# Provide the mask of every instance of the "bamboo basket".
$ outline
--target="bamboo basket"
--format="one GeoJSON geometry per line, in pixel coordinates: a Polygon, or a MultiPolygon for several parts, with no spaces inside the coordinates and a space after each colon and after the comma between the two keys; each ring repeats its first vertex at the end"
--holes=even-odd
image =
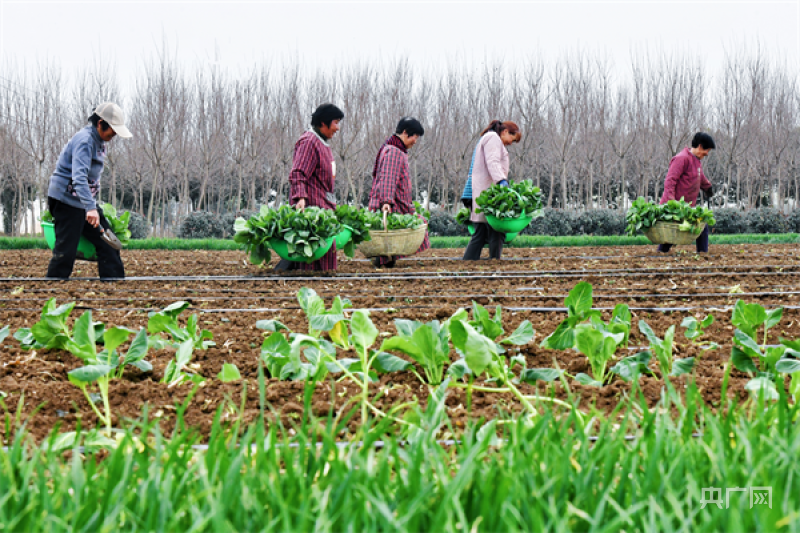
{"type": "Polygon", "coordinates": [[[652,226],[644,231],[645,236],[654,244],[668,244],[681,245],[694,243],[700,235],[700,233],[693,233],[690,231],[681,231],[679,228],[680,224],[671,222],[657,222],[652,226]]]}
{"type": "Polygon", "coordinates": [[[384,211],[383,221],[385,229],[376,231],[370,230],[369,234],[371,240],[362,242],[358,245],[358,249],[366,258],[385,256],[389,257],[394,256],[405,256],[412,255],[417,251],[424,240],[427,229],[427,224],[424,224],[418,228],[414,229],[394,230],[390,231],[386,229],[387,225],[387,215],[384,211]]]}

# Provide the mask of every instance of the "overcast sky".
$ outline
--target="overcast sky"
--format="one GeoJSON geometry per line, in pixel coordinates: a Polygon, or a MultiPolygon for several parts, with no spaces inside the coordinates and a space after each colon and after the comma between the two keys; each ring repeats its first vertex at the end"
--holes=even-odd
{"type": "Polygon", "coordinates": [[[435,69],[457,58],[480,64],[486,56],[515,64],[531,53],[552,61],[565,52],[579,49],[608,56],[621,71],[627,67],[632,50],[697,52],[711,70],[720,62],[727,47],[759,43],[772,54],[780,54],[796,68],[800,57],[800,1],[635,1],[481,2],[349,2],[329,1],[307,2],[214,2],[124,1],[80,2],[72,1],[0,0],[0,53],[3,59],[32,64],[45,60],[56,61],[67,71],[86,65],[99,55],[115,62],[123,83],[131,80],[144,58],[152,58],[165,40],[174,56],[187,66],[215,61],[234,72],[270,58],[297,56],[311,69],[337,63],[406,57],[416,66],[435,69]]]}

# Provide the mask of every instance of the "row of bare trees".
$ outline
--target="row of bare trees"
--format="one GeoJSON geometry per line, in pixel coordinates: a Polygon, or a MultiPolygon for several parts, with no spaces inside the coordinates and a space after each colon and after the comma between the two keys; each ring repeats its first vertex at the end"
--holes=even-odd
{"type": "Polygon", "coordinates": [[[800,104],[796,72],[760,52],[730,52],[723,65],[710,70],[696,58],[680,54],[634,57],[626,67],[615,66],[600,57],[578,52],[551,63],[532,58],[522,65],[452,63],[445,71],[421,72],[404,60],[380,64],[351,64],[308,75],[299,62],[263,64],[240,76],[216,66],[181,67],[167,52],[158,53],[138,71],[134,85],[123,92],[113,66],[99,61],[80,72],[62,72],[56,65],[8,65],[0,75],[0,198],[4,231],[13,235],[33,232],[35,217],[44,207],[49,176],[66,141],[83,125],[94,104],[111,99],[124,107],[134,139],[110,142],[101,200],[142,213],[162,235],[171,233],[180,217],[196,209],[225,213],[286,201],[294,142],[307,127],[311,112],[320,102],[334,102],[346,112],[342,128],[332,144],[337,160],[337,195],[340,202],[366,203],[376,151],[402,115],[420,118],[427,132],[410,154],[415,196],[448,209],[456,209],[478,133],[494,118],[517,121],[523,132],[522,142],[510,148],[512,179],[532,179],[543,188],[548,206],[564,208],[623,207],[636,196],[659,197],[669,159],[688,144],[696,130],[709,131],[719,147],[704,165],[723,203],[745,208],[766,204],[794,208],[799,187],[798,156],[800,152],[800,104]]]}

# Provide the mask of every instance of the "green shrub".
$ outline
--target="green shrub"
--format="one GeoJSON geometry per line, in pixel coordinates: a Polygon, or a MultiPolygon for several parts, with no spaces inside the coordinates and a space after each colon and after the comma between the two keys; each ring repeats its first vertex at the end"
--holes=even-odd
{"type": "Polygon", "coordinates": [[[220,216],[214,213],[203,211],[197,211],[185,216],[180,225],[178,233],[178,238],[191,239],[218,238],[223,238],[225,234],[225,230],[220,216]]]}
{"type": "Polygon", "coordinates": [[[760,234],[773,233],[786,233],[789,229],[789,224],[786,216],[781,213],[777,208],[759,208],[750,210],[746,214],[746,218],[748,233],[756,233],[760,234]]]}
{"type": "Polygon", "coordinates": [[[151,226],[145,217],[138,213],[131,211],[130,218],[128,224],[128,228],[131,233],[130,239],[145,239],[149,237],[151,230],[151,226]]]}
{"type": "Polygon", "coordinates": [[[624,212],[620,210],[608,209],[592,209],[581,212],[574,219],[574,235],[586,235],[609,236],[620,235],[624,234],[626,224],[624,212]]]}
{"type": "Polygon", "coordinates": [[[717,234],[740,234],[747,233],[748,229],[747,221],[743,210],[736,208],[714,208],[714,214],[716,221],[713,231],[717,234]]]}
{"type": "Polygon", "coordinates": [[[238,211],[225,213],[220,217],[224,233],[222,238],[232,238],[235,233],[234,226],[236,218],[240,217],[247,219],[259,213],[259,209],[253,210],[242,209],[238,211]]]}
{"type": "Polygon", "coordinates": [[[532,235],[567,236],[574,234],[576,216],[575,212],[558,209],[545,208],[543,217],[534,219],[532,222],[522,233],[532,235]]]}
{"type": "Polygon", "coordinates": [[[793,209],[787,218],[787,222],[789,227],[789,232],[800,233],[800,209],[793,209]]]}
{"type": "Polygon", "coordinates": [[[429,220],[428,231],[431,236],[467,236],[468,232],[465,225],[457,223],[454,217],[447,211],[437,209],[432,211],[429,220]]]}

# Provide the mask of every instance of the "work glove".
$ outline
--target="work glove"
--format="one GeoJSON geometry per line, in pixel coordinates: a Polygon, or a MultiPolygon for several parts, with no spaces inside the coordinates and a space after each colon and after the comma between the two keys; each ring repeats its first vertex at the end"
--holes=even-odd
{"type": "Polygon", "coordinates": [[[710,189],[704,189],[703,192],[703,197],[705,201],[707,201],[711,199],[713,195],[713,188],[708,188],[710,189]]]}
{"type": "Polygon", "coordinates": [[[506,187],[508,187],[509,183],[507,180],[501,180],[499,183],[499,185],[506,187]]]}

